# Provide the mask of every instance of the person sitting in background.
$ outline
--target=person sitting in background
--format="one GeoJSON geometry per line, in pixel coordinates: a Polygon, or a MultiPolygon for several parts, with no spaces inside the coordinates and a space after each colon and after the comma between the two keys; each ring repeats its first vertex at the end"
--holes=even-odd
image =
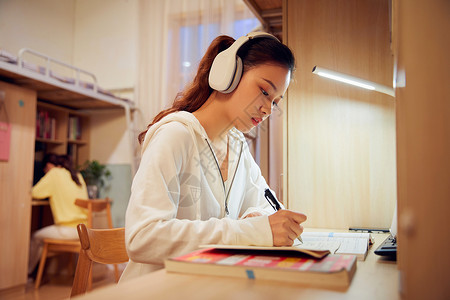
{"type": "Polygon", "coordinates": [[[78,239],[78,235],[76,227],[79,223],[87,223],[87,211],[75,205],[76,198],[88,199],[87,187],[81,174],[75,170],[72,166],[70,157],[66,155],[59,156],[50,152],[44,158],[44,170],[45,174],[33,187],[31,193],[33,198],[38,199],[49,198],[49,202],[54,221],[54,224],[40,229],[35,232],[32,237],[30,246],[29,275],[33,272],[37,265],[42,253],[43,243],[43,239],[47,238],[62,239],[78,239]]]}

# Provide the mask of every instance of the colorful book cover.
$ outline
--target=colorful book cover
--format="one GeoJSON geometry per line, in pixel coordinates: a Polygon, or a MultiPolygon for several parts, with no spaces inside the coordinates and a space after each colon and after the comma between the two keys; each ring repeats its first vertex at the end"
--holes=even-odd
{"type": "Polygon", "coordinates": [[[294,256],[286,256],[288,253],[262,253],[252,253],[244,251],[235,251],[212,249],[203,249],[173,259],[179,261],[186,261],[194,263],[202,263],[235,266],[264,267],[267,268],[277,268],[304,271],[327,272],[334,272],[339,271],[350,266],[355,258],[353,255],[330,255],[326,256],[322,259],[317,259],[301,255],[294,256]]]}
{"type": "Polygon", "coordinates": [[[294,283],[310,286],[329,288],[347,288],[350,284],[356,269],[356,256],[352,255],[336,255],[330,254],[322,258],[316,258],[300,253],[294,251],[290,252],[286,251],[266,250],[235,250],[226,249],[206,248],[181,256],[167,259],[165,262],[166,271],[173,272],[203,275],[226,276],[230,277],[245,278],[255,280],[271,280],[294,283]]]}

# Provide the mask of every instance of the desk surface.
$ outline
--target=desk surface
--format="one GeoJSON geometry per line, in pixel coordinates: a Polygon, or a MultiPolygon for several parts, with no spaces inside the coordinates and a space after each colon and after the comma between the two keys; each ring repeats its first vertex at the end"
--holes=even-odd
{"type": "Polygon", "coordinates": [[[33,206],[38,206],[49,205],[49,200],[36,199],[32,199],[31,204],[33,206]]]}
{"type": "Polygon", "coordinates": [[[357,271],[349,288],[345,292],[307,287],[296,284],[221,277],[180,274],[167,272],[163,269],[126,282],[98,289],[76,299],[184,299],[196,299],[240,299],[244,300],[263,299],[271,300],[276,299],[392,299],[399,299],[398,286],[398,272],[396,263],[378,256],[373,253],[376,248],[387,236],[387,234],[372,234],[376,242],[371,247],[365,261],[357,261],[357,271]]]}

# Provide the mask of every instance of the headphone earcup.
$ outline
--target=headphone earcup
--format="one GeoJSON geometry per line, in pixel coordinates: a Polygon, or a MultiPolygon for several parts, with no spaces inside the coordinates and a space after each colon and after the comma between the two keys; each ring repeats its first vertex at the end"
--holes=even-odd
{"type": "Polygon", "coordinates": [[[240,47],[250,39],[259,38],[269,38],[279,41],[276,37],[270,34],[263,32],[252,32],[244,36],[243,36],[238,39],[227,49],[219,53],[215,58],[211,66],[208,78],[209,86],[213,89],[222,93],[230,93],[237,87],[243,72],[243,63],[240,57],[236,56],[240,47]]]}
{"type": "Polygon", "coordinates": [[[216,56],[211,67],[208,79],[209,85],[211,88],[220,92],[224,92],[229,89],[233,82],[234,76],[236,72],[237,59],[235,53],[227,49],[216,56]]]}
{"type": "Polygon", "coordinates": [[[240,81],[243,71],[243,64],[241,58],[238,56],[236,56],[236,66],[233,78],[232,77],[232,82],[230,86],[227,90],[223,91],[223,93],[230,93],[234,91],[238,85],[240,81]]]}

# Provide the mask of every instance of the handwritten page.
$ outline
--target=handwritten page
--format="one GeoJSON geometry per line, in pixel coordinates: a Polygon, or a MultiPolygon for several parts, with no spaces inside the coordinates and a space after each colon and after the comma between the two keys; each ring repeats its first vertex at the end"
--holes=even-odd
{"type": "Polygon", "coordinates": [[[323,243],[332,242],[339,242],[339,247],[335,251],[330,253],[339,254],[349,254],[356,255],[360,260],[364,260],[367,254],[369,243],[371,237],[369,233],[345,233],[323,232],[304,232],[301,236],[305,244],[323,242],[323,243]]]}
{"type": "Polygon", "coordinates": [[[351,253],[354,254],[364,254],[367,252],[368,242],[367,244],[367,239],[363,238],[347,239],[349,238],[339,238],[341,244],[339,248],[335,253],[338,254],[347,254],[351,253]]]}

